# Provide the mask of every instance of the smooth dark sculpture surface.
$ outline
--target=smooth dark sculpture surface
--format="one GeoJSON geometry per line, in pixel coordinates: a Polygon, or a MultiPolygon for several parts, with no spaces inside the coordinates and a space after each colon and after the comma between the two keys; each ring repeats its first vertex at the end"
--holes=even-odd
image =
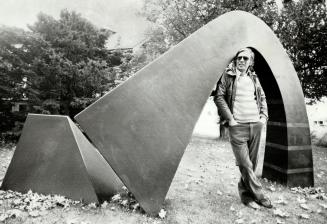
{"type": "Polygon", "coordinates": [[[138,72],[131,78],[98,100],[75,117],[83,129],[126,186],[134,195],[146,212],[154,214],[159,211],[170,185],[182,156],[192,134],[193,129],[204,105],[217,81],[237,50],[244,47],[251,47],[263,56],[264,66],[258,67],[258,72],[268,99],[270,120],[268,127],[267,145],[264,175],[277,179],[287,179],[288,184],[299,183],[306,185],[313,185],[312,166],[312,161],[308,123],[302,90],[295,71],[290,60],[276,36],[264,22],[249,13],[238,11],[234,11],[219,17],[197,31],[156,60],[138,72]],[[308,175],[308,179],[296,179],[295,175],[308,175]],[[279,156],[272,156],[276,151],[279,156]]]}
{"type": "Polygon", "coordinates": [[[310,132],[303,95],[299,81],[293,68],[288,70],[286,66],[281,63],[276,62],[275,65],[269,65],[259,53],[257,53],[256,69],[261,78],[261,82],[266,94],[269,112],[269,120],[267,126],[267,141],[266,145],[263,171],[262,176],[271,180],[275,180],[286,184],[291,187],[296,186],[308,187],[314,185],[313,168],[312,150],[310,132]],[[285,67],[284,73],[280,70],[285,67]]]}
{"type": "Polygon", "coordinates": [[[29,114],[25,123],[24,128],[11,162],[9,166],[2,184],[1,189],[18,191],[24,193],[31,189],[34,192],[45,194],[59,194],[75,200],[82,200],[87,203],[96,202],[109,198],[121,188],[122,184],[109,165],[95,148],[91,144],[71,120],[66,116],[56,116],[29,114]]]}

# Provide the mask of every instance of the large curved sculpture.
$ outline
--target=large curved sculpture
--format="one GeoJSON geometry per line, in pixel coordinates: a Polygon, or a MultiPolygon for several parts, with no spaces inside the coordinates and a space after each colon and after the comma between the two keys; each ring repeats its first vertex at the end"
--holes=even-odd
{"type": "Polygon", "coordinates": [[[292,64],[281,44],[269,27],[262,21],[249,13],[238,11],[234,11],[221,16],[200,29],[156,60],[138,72],[134,76],[100,99],[75,117],[86,133],[126,186],[134,195],[146,212],[151,213],[158,213],[185,149],[191,137],[196,122],[206,101],[217,81],[237,50],[244,47],[252,47],[257,52],[258,60],[263,62],[257,69],[268,99],[269,117],[266,156],[263,175],[286,182],[291,185],[313,185],[312,158],[308,122],[302,89],[292,64]]]}

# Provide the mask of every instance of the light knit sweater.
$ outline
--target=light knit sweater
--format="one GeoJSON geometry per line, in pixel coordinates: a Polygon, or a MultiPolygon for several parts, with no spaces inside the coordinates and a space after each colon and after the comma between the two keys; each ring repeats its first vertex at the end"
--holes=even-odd
{"type": "Polygon", "coordinates": [[[237,87],[235,95],[235,100],[233,110],[234,119],[238,122],[241,123],[256,122],[260,120],[259,111],[256,103],[255,94],[255,89],[254,84],[250,77],[247,75],[240,75],[238,71],[238,73],[236,78],[237,83],[237,87]]]}

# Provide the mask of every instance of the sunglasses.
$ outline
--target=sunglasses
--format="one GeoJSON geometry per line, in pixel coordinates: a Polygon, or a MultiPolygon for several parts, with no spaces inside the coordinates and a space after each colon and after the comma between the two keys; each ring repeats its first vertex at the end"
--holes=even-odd
{"type": "Polygon", "coordinates": [[[237,60],[239,60],[243,59],[245,61],[249,60],[249,58],[245,56],[239,56],[238,55],[237,60]]]}

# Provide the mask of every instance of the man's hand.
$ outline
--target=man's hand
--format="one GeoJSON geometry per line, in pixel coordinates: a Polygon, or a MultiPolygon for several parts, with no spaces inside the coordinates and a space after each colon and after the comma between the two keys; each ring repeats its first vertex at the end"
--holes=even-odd
{"type": "Polygon", "coordinates": [[[229,126],[234,126],[238,124],[234,119],[230,119],[232,120],[229,120],[229,126]]]}
{"type": "Polygon", "coordinates": [[[267,121],[265,117],[260,117],[259,123],[260,121],[262,124],[266,124],[267,121]]]}

